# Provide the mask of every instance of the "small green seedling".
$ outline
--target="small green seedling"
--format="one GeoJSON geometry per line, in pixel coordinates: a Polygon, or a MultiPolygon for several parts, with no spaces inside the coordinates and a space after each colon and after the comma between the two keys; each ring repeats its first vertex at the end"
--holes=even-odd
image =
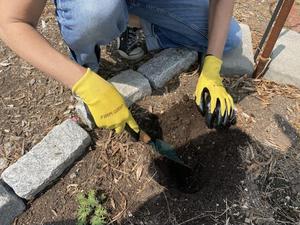
{"type": "Polygon", "coordinates": [[[77,214],[77,225],[105,225],[108,215],[108,213],[103,204],[105,202],[106,198],[104,194],[97,196],[95,190],[90,190],[87,195],[82,193],[79,194],[78,197],[79,208],[77,214]]]}

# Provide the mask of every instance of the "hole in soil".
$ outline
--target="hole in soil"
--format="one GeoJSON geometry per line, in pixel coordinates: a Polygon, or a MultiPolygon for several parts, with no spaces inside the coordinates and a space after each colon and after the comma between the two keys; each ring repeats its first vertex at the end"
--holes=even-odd
{"type": "Polygon", "coordinates": [[[219,186],[224,186],[227,182],[233,185],[237,184],[244,176],[244,172],[238,168],[242,160],[238,148],[246,144],[250,138],[247,135],[238,129],[233,129],[218,131],[212,129],[208,129],[193,100],[187,99],[174,106],[168,111],[160,115],[154,115],[139,108],[138,111],[144,115],[139,117],[139,122],[144,130],[154,137],[159,138],[174,146],[178,156],[193,170],[191,171],[164,157],[159,157],[154,159],[150,167],[157,173],[156,180],[157,182],[168,189],[178,190],[182,193],[193,194],[209,187],[219,186]]]}
{"type": "Polygon", "coordinates": [[[237,129],[232,129],[227,132],[221,132],[212,131],[189,141],[185,144],[176,148],[178,155],[192,168],[192,172],[188,170],[185,170],[177,164],[165,158],[154,159],[152,165],[157,170],[157,182],[169,189],[175,189],[183,193],[190,194],[194,194],[209,187],[214,188],[218,186],[223,187],[237,185],[244,176],[244,171],[239,167],[242,161],[239,148],[245,145],[249,139],[244,133],[237,129]]]}

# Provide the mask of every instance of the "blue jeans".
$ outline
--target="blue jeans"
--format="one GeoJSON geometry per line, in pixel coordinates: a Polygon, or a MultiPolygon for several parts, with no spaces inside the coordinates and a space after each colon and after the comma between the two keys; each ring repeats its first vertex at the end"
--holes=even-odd
{"type": "MultiPolygon", "coordinates": [[[[72,58],[82,65],[90,68],[96,72],[99,68],[100,54],[99,45],[106,45],[125,31],[128,23],[128,14],[140,16],[148,50],[161,49],[173,47],[177,48],[183,47],[195,50],[201,52],[205,52],[208,45],[208,10],[209,0],[107,0],[54,0],[56,5],[56,14],[63,38],[70,49],[72,58]]],[[[230,29],[225,47],[225,51],[229,51],[237,46],[241,43],[241,31],[237,22],[232,18],[230,29]]]]}

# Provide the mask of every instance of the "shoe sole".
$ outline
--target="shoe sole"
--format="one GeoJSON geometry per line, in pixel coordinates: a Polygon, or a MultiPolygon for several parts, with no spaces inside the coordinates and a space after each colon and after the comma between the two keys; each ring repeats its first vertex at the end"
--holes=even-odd
{"type": "Polygon", "coordinates": [[[121,57],[126,59],[129,60],[136,60],[141,59],[144,55],[145,53],[143,49],[139,47],[134,50],[135,52],[136,50],[136,53],[128,55],[127,53],[121,50],[117,50],[117,51],[120,55],[121,57]]]}

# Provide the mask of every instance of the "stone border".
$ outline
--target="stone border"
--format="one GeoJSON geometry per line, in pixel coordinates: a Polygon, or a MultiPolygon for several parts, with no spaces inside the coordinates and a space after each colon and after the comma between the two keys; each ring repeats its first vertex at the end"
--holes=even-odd
{"type": "MultiPolygon", "coordinates": [[[[53,128],[40,143],[35,146],[15,163],[10,166],[2,173],[0,183],[0,225],[10,225],[16,217],[25,210],[25,205],[22,199],[31,200],[51,184],[70,166],[79,158],[82,156],[91,143],[91,138],[87,132],[71,119],[68,119],[61,124],[53,128]]],[[[123,95],[128,106],[152,93],[152,89],[161,88],[171,79],[176,75],[184,71],[197,61],[198,57],[197,52],[184,49],[165,49],[140,67],[136,71],[130,70],[124,71],[109,80],[118,90],[123,95]]],[[[251,72],[252,68],[248,65],[253,63],[253,53],[250,54],[251,51],[244,51],[245,45],[248,49],[252,44],[250,31],[248,25],[244,25],[240,27],[247,32],[242,35],[247,43],[243,42],[240,49],[227,54],[224,59],[223,69],[230,68],[233,64],[234,56],[240,52],[243,56],[239,59],[246,59],[247,65],[237,75],[244,75],[245,71],[251,72]]],[[[89,128],[93,128],[93,124],[90,120],[87,112],[82,102],[79,102],[76,106],[76,110],[81,119],[89,128]]]]}
{"type": "Polygon", "coordinates": [[[25,205],[23,201],[11,190],[7,186],[4,182],[0,181],[0,224],[3,225],[10,225],[16,217],[22,213],[25,209],[25,205]]]}
{"type": "Polygon", "coordinates": [[[88,133],[72,120],[69,119],[52,129],[43,140],[33,147],[32,150],[27,153],[23,156],[15,163],[7,168],[1,175],[2,180],[11,187],[18,196],[24,199],[29,200],[33,199],[38,194],[42,191],[61,175],[70,165],[84,153],[86,149],[91,143],[91,139],[88,133]]]}
{"type": "Polygon", "coordinates": [[[266,73],[263,78],[274,81],[278,83],[288,84],[295,86],[300,89],[300,72],[299,74],[300,68],[300,34],[292,30],[283,29],[275,45],[271,58],[272,60],[266,73]]]}
{"type": "MultiPolygon", "coordinates": [[[[162,51],[153,58],[148,61],[139,67],[138,71],[128,70],[122,72],[116,75],[109,80],[123,96],[128,106],[130,106],[135,102],[143,98],[152,94],[152,90],[151,86],[155,89],[161,87],[171,79],[175,76],[182,72],[186,70],[193,64],[197,61],[198,55],[195,51],[191,51],[186,49],[167,49],[162,51]],[[156,73],[151,68],[153,67],[159,69],[156,73]]],[[[78,115],[83,123],[90,129],[94,129],[94,123],[90,119],[90,117],[82,101],[79,100],[75,108],[78,115]]]]}
{"type": "Polygon", "coordinates": [[[152,87],[155,89],[161,88],[170,80],[176,75],[182,72],[187,70],[190,66],[196,62],[198,58],[198,54],[196,51],[192,51],[185,49],[166,49],[155,56],[147,62],[140,66],[137,71],[145,76],[149,81],[152,87]]]}
{"type": "Polygon", "coordinates": [[[242,76],[246,74],[251,76],[254,70],[254,59],[253,48],[251,32],[249,26],[245,24],[239,24],[240,26],[240,30],[239,32],[241,36],[241,42],[239,46],[228,52],[225,52],[223,56],[223,63],[221,73],[225,76],[229,76],[235,75],[242,76]]]}
{"type": "Polygon", "coordinates": [[[72,120],[68,119],[61,124],[55,127],[48,133],[44,139],[35,146],[27,153],[6,169],[1,175],[2,181],[0,179],[0,225],[10,225],[19,214],[25,210],[25,206],[22,199],[29,200],[33,199],[38,194],[51,184],[76,160],[82,155],[91,143],[91,138],[88,133],[72,120]],[[10,190],[4,186],[8,186],[12,189],[10,190]]]}
{"type": "MultiPolygon", "coordinates": [[[[0,183],[0,225],[10,225],[17,216],[25,210],[25,206],[22,199],[29,200],[33,199],[47,187],[53,183],[70,165],[82,155],[91,143],[91,139],[88,133],[75,122],[69,118],[61,124],[55,127],[48,133],[44,139],[35,146],[15,163],[8,167],[1,175],[2,182],[9,186],[12,190],[9,191],[0,183]]],[[[152,89],[148,80],[140,73],[132,70],[128,70],[120,73],[109,80],[118,90],[124,97],[125,101],[129,106],[135,102],[146,96],[151,95],[152,89]]],[[[168,73],[168,78],[163,82],[166,82],[180,72],[191,66],[197,60],[197,56],[190,60],[190,54],[183,54],[189,58],[181,59],[186,62],[182,65],[177,65],[178,56],[175,55],[173,62],[169,62],[165,69],[174,71],[168,73]],[[178,69],[173,70],[174,63],[178,69]]],[[[83,122],[91,128],[93,128],[93,124],[88,118],[88,114],[82,102],[79,102],[76,106],[76,110],[83,122]]],[[[187,52],[187,50],[172,50],[176,54],[182,55],[182,52],[187,52]]],[[[160,55],[165,55],[163,51],[160,55]]],[[[170,52],[170,50],[165,50],[166,52],[170,52]]],[[[194,56],[197,54],[193,53],[194,56]]]]}

